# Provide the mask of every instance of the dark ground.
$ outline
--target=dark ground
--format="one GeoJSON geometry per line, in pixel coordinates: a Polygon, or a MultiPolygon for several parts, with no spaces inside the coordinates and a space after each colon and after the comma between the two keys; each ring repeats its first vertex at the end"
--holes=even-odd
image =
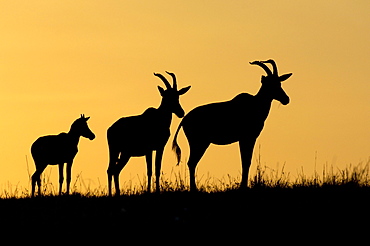
{"type": "Polygon", "coordinates": [[[120,244],[152,242],[162,242],[166,244],[177,244],[189,241],[196,242],[220,242],[243,242],[243,244],[260,244],[265,245],[271,242],[299,245],[311,242],[320,245],[351,240],[352,246],[357,239],[366,240],[368,246],[370,231],[370,188],[364,188],[315,188],[303,189],[252,189],[245,191],[232,191],[212,193],[166,192],[159,194],[149,194],[115,197],[87,197],[76,195],[58,197],[50,196],[38,198],[0,199],[1,229],[2,238],[27,239],[30,243],[34,240],[51,244],[62,240],[78,242],[80,240],[94,242],[99,238],[110,241],[120,240],[120,244]],[[49,236],[53,241],[48,241],[49,236]]]}

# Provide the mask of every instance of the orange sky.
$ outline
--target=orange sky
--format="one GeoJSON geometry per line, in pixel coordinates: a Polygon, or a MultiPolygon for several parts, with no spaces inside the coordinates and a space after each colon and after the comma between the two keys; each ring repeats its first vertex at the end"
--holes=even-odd
{"type": "MultiPolygon", "coordinates": [[[[126,1],[4,1],[0,0],[0,110],[2,117],[0,125],[0,189],[6,189],[9,184],[29,188],[26,160],[27,155],[30,173],[35,170],[29,147],[40,136],[68,131],[71,123],[82,113],[90,117],[89,126],[97,137],[93,142],[82,138],[73,168],[73,182],[80,173],[87,185],[105,187],[108,156],[106,129],[119,117],[140,114],[148,107],[157,107],[161,100],[156,86],[163,84],[152,72],[172,71],[176,74],[180,87],[191,85],[191,90],[180,99],[186,113],[198,105],[230,99],[242,91],[254,94],[258,91],[263,70],[247,63],[254,60],[275,59],[282,74],[292,72],[293,76],[282,85],[292,101],[287,107],[275,102],[257,144],[261,146],[262,163],[274,168],[284,165],[293,178],[302,167],[309,176],[314,169],[316,154],[318,171],[325,163],[338,168],[367,161],[370,155],[370,108],[369,85],[370,1],[364,1],[126,1]]],[[[198,166],[198,179],[202,176],[221,178],[229,174],[238,179],[240,175],[240,160],[237,144],[227,146],[211,146],[198,166]]],[[[167,145],[163,162],[164,177],[169,177],[172,171],[184,170],[188,153],[184,133],[179,134],[179,143],[184,152],[182,165],[175,167],[175,156],[167,145]]],[[[145,174],[145,158],[133,158],[121,173],[121,180],[135,182],[145,174]]],[[[52,181],[57,188],[57,167],[49,167],[45,173],[52,172],[52,181]]],[[[174,115],[171,130],[175,131],[179,121],[174,115]]],[[[256,169],[255,157],[251,169],[256,169]]]]}

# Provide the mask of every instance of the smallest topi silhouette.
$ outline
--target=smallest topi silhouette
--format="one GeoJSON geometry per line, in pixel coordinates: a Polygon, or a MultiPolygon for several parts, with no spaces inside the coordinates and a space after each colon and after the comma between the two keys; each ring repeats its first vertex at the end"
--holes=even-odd
{"type": "Polygon", "coordinates": [[[67,183],[67,195],[69,193],[71,178],[71,169],[74,157],[75,157],[78,151],[78,145],[80,136],[93,140],[95,137],[94,133],[89,128],[87,122],[90,117],[85,117],[82,113],[81,117],[74,121],[68,133],[61,133],[57,135],[49,135],[40,137],[31,145],[31,153],[35,163],[36,170],[32,176],[32,191],[31,196],[34,197],[35,189],[35,185],[38,184],[38,195],[41,196],[41,179],[40,177],[47,165],[59,165],[59,196],[62,192],[62,186],[64,178],[63,175],[63,171],[64,163],[67,163],[67,167],[66,171],[67,177],[66,179],[67,183]]]}

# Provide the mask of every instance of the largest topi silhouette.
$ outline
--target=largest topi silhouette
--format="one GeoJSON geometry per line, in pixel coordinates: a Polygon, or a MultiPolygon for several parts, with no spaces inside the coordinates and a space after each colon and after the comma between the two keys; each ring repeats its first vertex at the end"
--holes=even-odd
{"type": "Polygon", "coordinates": [[[179,96],[185,94],[190,88],[190,86],[177,90],[176,74],[165,72],[173,78],[173,88],[164,76],[160,74],[154,73],[154,75],[160,78],[166,86],[166,90],[159,86],[158,89],[162,97],[161,104],[157,109],[153,108],[148,108],[143,114],[135,116],[119,118],[107,131],[107,136],[109,151],[109,164],[107,172],[108,176],[108,188],[109,196],[112,196],[112,177],[114,177],[116,195],[120,195],[119,182],[119,174],[132,156],[145,156],[147,164],[148,186],[148,192],[150,192],[152,172],[152,152],[156,151],[155,163],[156,185],[156,191],[160,192],[159,181],[163,151],[170,135],[170,126],[173,113],[181,119],[184,115],[184,111],[179,102],[179,96]]]}
{"type": "Polygon", "coordinates": [[[80,136],[93,140],[95,137],[94,133],[88,128],[87,122],[90,117],[86,117],[82,114],[81,117],[74,121],[71,126],[69,133],[61,133],[57,135],[49,135],[40,137],[31,145],[31,153],[35,163],[36,170],[32,176],[32,198],[34,195],[36,182],[38,186],[38,194],[41,195],[41,182],[40,175],[48,165],[59,165],[59,196],[62,192],[62,186],[64,178],[63,175],[63,171],[64,163],[67,163],[66,173],[67,175],[66,182],[67,180],[67,195],[69,191],[71,179],[71,171],[73,160],[77,153],[80,136]]]}
{"type": "Polygon", "coordinates": [[[282,88],[281,83],[290,77],[292,73],[286,74],[279,76],[276,64],[272,59],[265,61],[255,61],[250,64],[259,66],[264,69],[268,76],[261,76],[261,87],[257,94],[253,96],[247,93],[241,93],[229,101],[214,103],[197,107],[190,111],[182,120],[175,134],[173,142],[173,148],[177,155],[178,165],[181,159],[181,150],[177,142],[177,136],[181,127],[182,127],[189,143],[190,153],[189,159],[187,164],[189,169],[190,177],[190,189],[193,191],[197,190],[195,179],[195,173],[196,167],[201,158],[210,144],[224,145],[239,142],[242,165],[242,178],[240,186],[242,188],[247,187],[248,174],[255,142],[260,133],[264,127],[264,123],[270,111],[271,104],[274,99],[280,101],[283,105],[287,105],[290,100],[282,88]],[[266,65],[267,62],[273,66],[273,73],[266,65]]]}

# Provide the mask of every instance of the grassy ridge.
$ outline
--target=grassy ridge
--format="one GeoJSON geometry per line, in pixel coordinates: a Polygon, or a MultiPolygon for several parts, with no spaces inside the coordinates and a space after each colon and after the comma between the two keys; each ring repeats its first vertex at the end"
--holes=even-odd
{"type": "Polygon", "coordinates": [[[97,190],[81,194],[76,191],[70,196],[57,196],[49,192],[43,197],[32,199],[27,196],[0,198],[1,223],[7,227],[2,228],[2,233],[15,232],[48,235],[53,235],[59,231],[70,237],[86,239],[84,232],[88,233],[90,240],[96,237],[117,238],[132,238],[134,234],[141,234],[136,240],[147,240],[146,233],[153,233],[158,236],[149,238],[159,240],[166,235],[178,236],[178,242],[201,236],[208,240],[226,237],[230,240],[254,239],[263,242],[280,240],[284,242],[293,236],[298,237],[303,241],[313,239],[323,242],[324,237],[334,244],[332,237],[344,239],[344,237],[354,240],[361,238],[363,230],[369,230],[370,190],[368,162],[366,165],[351,166],[343,170],[326,169],[321,177],[316,174],[310,178],[301,175],[292,182],[284,171],[268,173],[266,168],[259,167],[255,175],[251,179],[250,188],[241,191],[237,189],[237,182],[214,187],[206,182],[197,193],[190,193],[186,184],[179,180],[174,183],[162,180],[163,191],[159,194],[148,194],[137,188],[132,191],[126,191],[125,195],[118,197],[107,197],[105,191],[97,190]]]}
{"type": "Polygon", "coordinates": [[[251,189],[244,191],[233,190],[212,193],[202,192],[194,194],[184,191],[165,192],[161,194],[146,194],[116,197],[88,197],[77,194],[66,196],[49,196],[33,199],[28,198],[16,199],[4,199],[0,201],[0,206],[2,211],[1,222],[8,227],[2,228],[2,232],[18,230],[39,233],[38,229],[42,230],[42,235],[49,235],[59,231],[65,231],[81,236],[82,230],[90,235],[114,235],[118,237],[129,237],[134,233],[159,233],[163,235],[177,235],[185,238],[197,235],[205,236],[205,230],[210,231],[212,237],[231,235],[237,238],[248,235],[250,237],[259,235],[265,241],[264,235],[273,236],[285,235],[316,238],[320,235],[356,235],[364,229],[368,230],[369,212],[370,205],[369,200],[370,191],[369,187],[323,188],[308,189],[300,187],[292,189],[251,189]],[[241,229],[242,234],[234,234],[241,229]]]}

